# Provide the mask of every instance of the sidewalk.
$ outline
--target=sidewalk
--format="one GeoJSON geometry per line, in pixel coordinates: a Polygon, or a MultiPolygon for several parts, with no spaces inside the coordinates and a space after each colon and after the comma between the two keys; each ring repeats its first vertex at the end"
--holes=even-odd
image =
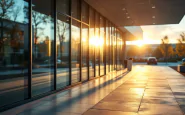
{"type": "Polygon", "coordinates": [[[133,72],[137,72],[138,73],[131,77],[128,80],[116,89],[94,106],[82,115],[184,115],[183,111],[185,111],[185,77],[181,75],[172,69],[168,67],[156,66],[135,66],[135,67],[133,72]]]}
{"type": "Polygon", "coordinates": [[[60,92],[38,100],[32,102],[16,108],[0,113],[2,115],[50,115],[86,115],[184,115],[183,111],[185,111],[185,77],[168,67],[160,66],[150,66],[138,65],[133,67],[133,71],[120,76],[121,72],[115,72],[108,75],[73,88],[65,91],[60,92]]]}

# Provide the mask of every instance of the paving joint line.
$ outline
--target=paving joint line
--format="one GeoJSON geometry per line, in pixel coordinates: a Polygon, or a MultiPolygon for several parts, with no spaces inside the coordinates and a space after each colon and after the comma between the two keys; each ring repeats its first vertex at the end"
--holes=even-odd
{"type": "Polygon", "coordinates": [[[174,97],[176,102],[177,102],[178,106],[183,114],[184,115],[185,115],[185,114],[182,110],[178,102],[176,97],[175,96],[173,91],[170,85],[169,86],[169,82],[167,78],[168,84],[172,93],[174,97]]]}
{"type": "MultiPolygon", "coordinates": [[[[129,78],[131,78],[133,75],[132,75],[127,78],[127,77],[125,81],[124,80],[122,84],[119,85],[118,87],[115,88],[115,89],[108,93],[104,98],[101,99],[100,101],[98,101],[95,105],[88,109],[87,111],[85,111],[84,113],[82,113],[82,115],[86,112],[91,109],[97,109],[97,110],[108,110],[108,109],[98,109],[98,108],[92,108],[94,107],[99,103],[106,97],[109,95],[116,89],[121,86],[121,85],[124,84],[129,78]]],[[[122,75],[125,75],[125,76],[131,72],[127,72],[122,74],[122,75]]],[[[119,80],[123,80],[126,77],[122,76],[122,79],[119,80]]],[[[131,74],[135,74],[135,73],[131,73],[131,74]]],[[[113,111],[113,110],[110,110],[110,111],[113,111]]],[[[114,111],[117,111],[117,110],[114,110],[114,111]]],[[[137,72],[136,72],[137,73],[137,72]]],[[[123,112],[123,111],[122,112],[123,112]]]]}

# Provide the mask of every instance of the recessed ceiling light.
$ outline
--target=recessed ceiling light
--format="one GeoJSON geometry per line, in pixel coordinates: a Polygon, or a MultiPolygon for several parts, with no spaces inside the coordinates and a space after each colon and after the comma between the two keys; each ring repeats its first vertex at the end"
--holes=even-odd
{"type": "Polygon", "coordinates": [[[125,11],[127,9],[124,8],[121,10],[125,11]]]}
{"type": "Polygon", "coordinates": [[[130,17],[131,16],[127,16],[128,20],[130,17]]]}
{"type": "Polygon", "coordinates": [[[156,24],[154,23],[153,23],[154,25],[156,24]]]}
{"type": "Polygon", "coordinates": [[[152,7],[154,10],[156,8],[154,4],[152,7]]]}
{"type": "Polygon", "coordinates": [[[155,18],[155,16],[152,16],[152,18],[155,18]]]}

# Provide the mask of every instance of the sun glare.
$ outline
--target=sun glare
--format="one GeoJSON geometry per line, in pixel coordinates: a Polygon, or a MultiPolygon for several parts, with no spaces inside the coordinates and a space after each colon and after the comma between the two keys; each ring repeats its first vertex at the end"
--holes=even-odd
{"type": "Polygon", "coordinates": [[[145,41],[141,40],[139,40],[135,42],[136,45],[140,47],[142,47],[144,43],[143,42],[145,41]]]}
{"type": "Polygon", "coordinates": [[[103,46],[104,42],[103,38],[99,37],[101,38],[95,36],[95,37],[90,38],[90,45],[93,45],[98,47],[99,46],[103,46]]]}

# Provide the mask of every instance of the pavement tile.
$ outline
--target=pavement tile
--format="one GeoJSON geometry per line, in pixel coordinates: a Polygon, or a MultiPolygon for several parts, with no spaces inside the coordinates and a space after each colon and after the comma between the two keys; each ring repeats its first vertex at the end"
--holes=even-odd
{"type": "Polygon", "coordinates": [[[117,111],[130,112],[137,112],[139,107],[138,105],[129,104],[125,103],[121,103],[118,101],[114,101],[116,102],[110,101],[112,102],[103,102],[99,103],[92,108],[96,109],[111,110],[117,111]]]}
{"type": "Polygon", "coordinates": [[[145,97],[143,98],[141,103],[145,103],[156,104],[160,104],[173,105],[178,105],[178,103],[177,103],[175,98],[147,98],[145,97]]]}
{"type": "Polygon", "coordinates": [[[157,114],[172,115],[183,115],[182,111],[181,110],[178,105],[172,105],[158,104],[152,104],[142,103],[139,110],[139,114],[157,114]]]}
{"type": "Polygon", "coordinates": [[[82,115],[139,115],[137,113],[133,112],[127,112],[117,111],[103,110],[95,109],[91,109],[89,110],[82,115]]]}
{"type": "Polygon", "coordinates": [[[107,97],[103,98],[103,101],[111,100],[114,101],[118,101],[131,102],[140,102],[142,98],[140,95],[140,97],[138,96],[133,96],[135,95],[131,96],[132,95],[126,96],[124,94],[124,98],[123,95],[108,95],[107,97]]]}
{"type": "Polygon", "coordinates": [[[177,98],[176,101],[177,101],[179,105],[185,105],[185,99],[183,98],[177,98]]]}
{"type": "Polygon", "coordinates": [[[185,112],[185,105],[180,105],[180,107],[183,112],[184,114],[185,112]]]}

